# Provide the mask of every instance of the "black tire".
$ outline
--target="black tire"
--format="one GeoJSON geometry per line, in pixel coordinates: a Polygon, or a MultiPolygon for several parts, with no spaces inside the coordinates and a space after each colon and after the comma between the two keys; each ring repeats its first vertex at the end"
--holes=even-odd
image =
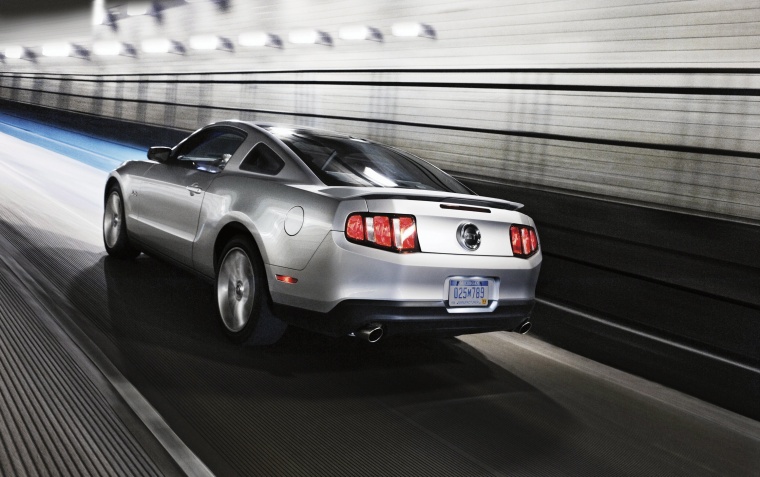
{"type": "Polygon", "coordinates": [[[140,254],[140,250],[133,246],[129,240],[124,211],[123,196],[120,188],[118,184],[114,184],[109,188],[105,199],[103,221],[103,239],[105,248],[108,254],[116,258],[123,259],[132,259],[136,257],[140,254]]]}
{"type": "Polygon", "coordinates": [[[281,338],[287,328],[287,324],[272,314],[265,270],[258,250],[249,238],[237,235],[227,243],[219,257],[216,266],[216,279],[217,301],[221,326],[228,337],[234,342],[239,344],[257,346],[274,344],[281,338]]]}

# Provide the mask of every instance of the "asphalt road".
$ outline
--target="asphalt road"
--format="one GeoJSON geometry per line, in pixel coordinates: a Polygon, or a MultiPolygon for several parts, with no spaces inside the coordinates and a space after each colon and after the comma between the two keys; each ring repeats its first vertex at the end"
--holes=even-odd
{"type": "Polygon", "coordinates": [[[329,339],[292,329],[276,347],[242,348],[229,344],[217,322],[211,285],[149,256],[126,262],[108,258],[102,247],[100,230],[104,171],[9,136],[0,134],[0,242],[35,280],[36,299],[48,309],[57,310],[61,326],[82,330],[161,415],[182,440],[217,475],[320,476],[671,475],[757,475],[760,464],[760,423],[683,394],[588,360],[527,335],[492,333],[445,340],[397,339],[370,346],[347,339],[329,339]]]}

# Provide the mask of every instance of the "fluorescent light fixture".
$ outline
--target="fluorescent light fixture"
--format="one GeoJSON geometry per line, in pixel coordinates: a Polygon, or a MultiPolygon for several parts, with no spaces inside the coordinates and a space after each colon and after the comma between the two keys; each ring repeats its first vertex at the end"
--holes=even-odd
{"type": "Polygon", "coordinates": [[[65,57],[69,56],[72,52],[72,45],[68,43],[49,43],[42,46],[42,52],[43,56],[50,57],[65,57]]]}
{"type": "Polygon", "coordinates": [[[24,56],[25,52],[25,48],[20,46],[10,46],[5,49],[5,54],[6,58],[20,59],[24,56]]]}
{"type": "Polygon", "coordinates": [[[159,24],[163,22],[163,11],[166,7],[173,6],[177,6],[155,0],[150,1],[142,0],[128,3],[126,6],[120,5],[108,10],[110,11],[114,10],[119,11],[116,21],[127,16],[140,16],[144,15],[153,17],[159,24]]]}
{"type": "Polygon", "coordinates": [[[189,38],[189,45],[192,49],[199,50],[215,50],[234,51],[234,44],[227,38],[214,35],[198,35],[189,38]]]}
{"type": "Polygon", "coordinates": [[[184,46],[181,42],[164,38],[155,38],[144,40],[141,44],[142,51],[146,53],[164,53],[185,54],[186,50],[184,46]]]}
{"type": "Polygon", "coordinates": [[[401,37],[424,37],[434,39],[436,38],[436,32],[430,25],[414,22],[402,22],[393,24],[391,29],[394,36],[401,37]]]}
{"type": "Polygon", "coordinates": [[[213,50],[217,48],[220,44],[220,38],[215,35],[199,35],[190,37],[189,41],[189,45],[192,49],[199,50],[213,50]]]}
{"type": "Polygon", "coordinates": [[[267,47],[282,48],[283,44],[281,38],[277,35],[264,32],[250,32],[241,34],[238,39],[239,44],[243,46],[260,47],[267,47]]]}
{"type": "Polygon", "coordinates": [[[289,42],[297,44],[315,44],[319,37],[319,33],[315,30],[298,30],[289,33],[289,42]]]}
{"type": "Polygon", "coordinates": [[[216,4],[219,9],[223,10],[227,10],[229,7],[229,0],[185,0],[186,3],[199,3],[210,2],[216,4]]]}
{"type": "Polygon", "coordinates": [[[106,13],[105,6],[105,0],[93,0],[93,4],[92,13],[93,13],[92,20],[92,25],[100,25],[104,23],[106,13]]]}
{"type": "Polygon", "coordinates": [[[33,62],[37,62],[37,54],[32,50],[28,48],[21,46],[10,46],[5,49],[4,53],[5,59],[16,59],[27,60],[33,62]]]}
{"type": "Polygon", "coordinates": [[[147,2],[132,2],[128,3],[126,8],[126,12],[128,16],[136,16],[145,15],[149,13],[151,9],[152,5],[151,3],[146,1],[147,2]]]}
{"type": "Polygon", "coordinates": [[[297,30],[289,33],[289,42],[296,44],[320,44],[330,46],[333,44],[332,39],[328,33],[317,30],[297,30]]]}
{"type": "Polygon", "coordinates": [[[352,26],[347,26],[339,29],[339,38],[346,40],[360,40],[383,41],[383,36],[379,29],[363,25],[356,25],[352,26]]]}
{"type": "Polygon", "coordinates": [[[102,56],[114,56],[121,55],[131,57],[137,57],[137,52],[134,46],[130,43],[125,43],[117,41],[100,41],[94,43],[92,51],[95,55],[102,56]]]}
{"type": "Polygon", "coordinates": [[[100,41],[93,44],[93,54],[100,56],[116,56],[122,54],[123,44],[118,41],[100,41]]]}
{"type": "Polygon", "coordinates": [[[263,32],[250,32],[241,34],[238,39],[239,44],[243,46],[266,46],[269,39],[270,34],[263,32]]]}
{"type": "Polygon", "coordinates": [[[171,40],[163,38],[155,38],[153,39],[149,39],[142,41],[141,46],[143,52],[148,53],[167,53],[171,50],[172,46],[171,40]]]}

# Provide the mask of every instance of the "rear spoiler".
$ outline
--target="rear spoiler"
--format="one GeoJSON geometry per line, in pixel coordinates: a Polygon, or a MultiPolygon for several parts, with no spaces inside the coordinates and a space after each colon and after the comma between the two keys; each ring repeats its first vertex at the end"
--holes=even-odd
{"type": "Polygon", "coordinates": [[[443,204],[455,204],[474,207],[482,207],[509,210],[518,210],[522,208],[524,204],[501,200],[495,200],[487,198],[464,198],[459,196],[449,197],[444,196],[440,197],[436,196],[396,194],[369,194],[359,196],[366,200],[389,199],[413,200],[439,202],[443,204]]]}

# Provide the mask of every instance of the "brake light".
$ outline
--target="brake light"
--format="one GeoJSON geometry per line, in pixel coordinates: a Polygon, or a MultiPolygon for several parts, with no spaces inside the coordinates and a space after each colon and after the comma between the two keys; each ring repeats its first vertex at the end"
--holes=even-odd
{"type": "Polygon", "coordinates": [[[395,244],[398,249],[403,250],[412,250],[416,249],[416,224],[413,217],[399,217],[393,219],[394,223],[394,228],[395,244]]]}
{"type": "Polygon", "coordinates": [[[537,235],[534,229],[530,228],[529,230],[531,250],[536,251],[538,250],[538,242],[537,235]]]}
{"type": "Polygon", "coordinates": [[[364,223],[363,217],[359,215],[353,215],[349,217],[346,226],[346,231],[345,231],[347,238],[355,240],[364,240],[365,236],[365,232],[364,223]]]}
{"type": "Polygon", "coordinates": [[[416,223],[413,216],[385,214],[355,213],[349,216],[346,223],[345,236],[351,242],[397,252],[413,252],[418,251],[416,229],[416,223]]]}
{"type": "Polygon", "coordinates": [[[527,258],[535,254],[538,250],[539,246],[536,232],[532,227],[524,225],[512,225],[510,228],[510,240],[514,257],[527,258]]]}
{"type": "Polygon", "coordinates": [[[375,216],[374,221],[375,243],[382,247],[391,247],[391,237],[390,218],[386,216],[375,216]]]}

